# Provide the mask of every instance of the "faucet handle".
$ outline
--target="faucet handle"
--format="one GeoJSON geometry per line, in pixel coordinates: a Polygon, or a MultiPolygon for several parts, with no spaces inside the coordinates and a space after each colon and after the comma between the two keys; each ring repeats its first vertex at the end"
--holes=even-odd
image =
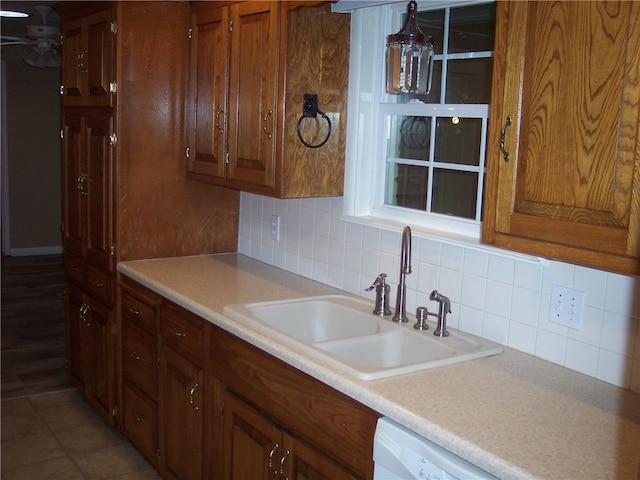
{"type": "Polygon", "coordinates": [[[386,273],[380,273],[373,282],[365,291],[370,291],[377,287],[379,285],[380,285],[384,286],[387,275],[386,273]]]}

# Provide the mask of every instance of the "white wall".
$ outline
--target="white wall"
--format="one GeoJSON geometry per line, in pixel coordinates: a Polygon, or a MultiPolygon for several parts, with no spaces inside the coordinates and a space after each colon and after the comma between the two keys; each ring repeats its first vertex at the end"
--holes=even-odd
{"type": "Polygon", "coordinates": [[[3,60],[6,69],[2,87],[6,92],[7,99],[3,106],[3,147],[3,254],[17,256],[62,253],[62,236],[60,228],[62,221],[60,118],[60,69],[30,67],[20,59],[3,60]]]}
{"type": "MultiPolygon", "coordinates": [[[[436,308],[427,298],[432,289],[437,289],[452,300],[451,327],[475,334],[618,386],[640,392],[640,279],[560,262],[536,263],[413,236],[413,273],[407,276],[407,311],[412,312],[418,305],[427,305],[432,312],[436,308]],[[586,295],[582,330],[578,331],[550,323],[548,319],[552,284],[584,291],[586,295]]],[[[373,300],[374,295],[364,291],[381,271],[387,273],[394,300],[398,276],[401,234],[342,221],[343,198],[280,200],[247,193],[241,193],[238,252],[272,265],[373,300]],[[282,219],[280,241],[271,240],[271,217],[274,213],[282,219]]]]}

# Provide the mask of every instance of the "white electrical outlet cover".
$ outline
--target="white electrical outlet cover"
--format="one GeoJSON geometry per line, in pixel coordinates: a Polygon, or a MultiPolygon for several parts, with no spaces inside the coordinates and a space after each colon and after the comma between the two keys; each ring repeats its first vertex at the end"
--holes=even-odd
{"type": "Polygon", "coordinates": [[[584,292],[555,285],[553,285],[550,304],[549,319],[550,322],[577,330],[582,330],[582,321],[584,306],[584,292]]]}

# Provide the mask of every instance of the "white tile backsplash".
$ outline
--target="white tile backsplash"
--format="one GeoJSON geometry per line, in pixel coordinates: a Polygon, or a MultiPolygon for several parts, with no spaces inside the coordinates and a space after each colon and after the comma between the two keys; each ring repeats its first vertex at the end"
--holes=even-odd
{"type": "MultiPolygon", "coordinates": [[[[407,311],[413,311],[418,305],[430,305],[428,294],[435,288],[452,299],[452,310],[449,325],[627,389],[640,392],[640,279],[555,261],[542,265],[429,239],[413,236],[413,274],[407,277],[407,311]],[[551,285],[558,285],[586,292],[582,331],[578,331],[548,322],[551,285]]],[[[241,193],[238,248],[239,252],[275,266],[373,300],[374,293],[364,291],[379,272],[386,272],[395,299],[400,251],[400,233],[342,221],[342,198],[280,200],[247,193],[241,193]],[[271,240],[270,230],[272,214],[281,216],[280,241],[271,240]]]]}

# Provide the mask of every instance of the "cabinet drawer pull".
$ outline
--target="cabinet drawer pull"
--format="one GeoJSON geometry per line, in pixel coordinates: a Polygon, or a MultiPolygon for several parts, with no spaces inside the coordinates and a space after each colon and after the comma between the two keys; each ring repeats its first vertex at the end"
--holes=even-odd
{"type": "Polygon", "coordinates": [[[173,327],[171,327],[170,330],[170,332],[176,336],[183,338],[186,337],[186,333],[177,330],[173,327]]]}
{"type": "Polygon", "coordinates": [[[268,140],[272,138],[272,131],[270,132],[268,131],[267,124],[268,117],[273,115],[273,111],[270,109],[265,115],[263,119],[263,130],[267,136],[268,140]]]}
{"type": "Polygon", "coordinates": [[[137,361],[143,361],[143,357],[139,355],[134,352],[130,352],[129,354],[130,358],[131,358],[137,361]]]}
{"type": "Polygon", "coordinates": [[[510,161],[510,154],[505,148],[505,139],[507,126],[508,127],[512,125],[512,120],[511,116],[508,116],[504,125],[501,130],[500,145],[500,149],[503,155],[505,163],[510,161]]]}
{"type": "Polygon", "coordinates": [[[98,288],[102,288],[104,285],[105,284],[97,280],[92,280],[91,283],[91,285],[98,288]]]}
{"type": "Polygon", "coordinates": [[[129,312],[137,316],[142,315],[142,312],[135,307],[133,305],[129,307],[129,312]]]}
{"type": "Polygon", "coordinates": [[[276,442],[271,450],[269,454],[268,461],[268,469],[270,473],[272,476],[276,476],[278,474],[278,470],[273,468],[273,457],[275,453],[278,450],[279,446],[276,442]]]}
{"type": "Polygon", "coordinates": [[[132,411],[130,414],[135,420],[139,422],[143,422],[144,420],[144,416],[139,413],[135,411],[132,411]]]}
{"type": "Polygon", "coordinates": [[[199,388],[199,384],[197,383],[196,382],[190,390],[189,395],[189,403],[193,411],[197,411],[199,410],[199,406],[194,403],[194,397],[195,391],[199,388]]]}

